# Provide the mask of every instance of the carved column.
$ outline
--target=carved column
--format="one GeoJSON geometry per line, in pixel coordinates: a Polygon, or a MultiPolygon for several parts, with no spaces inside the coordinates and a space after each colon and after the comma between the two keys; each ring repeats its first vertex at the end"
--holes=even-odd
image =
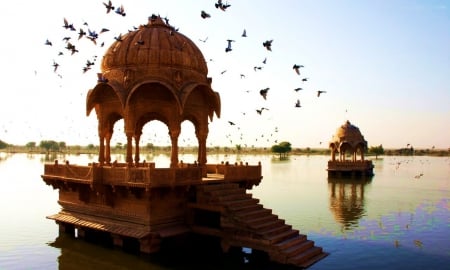
{"type": "Polygon", "coordinates": [[[112,130],[111,130],[106,134],[105,138],[106,142],[105,153],[105,158],[106,164],[110,165],[111,163],[111,152],[110,143],[112,136],[112,130]]]}
{"type": "Polygon", "coordinates": [[[127,132],[126,134],[127,140],[126,159],[126,161],[130,166],[133,162],[132,153],[132,144],[133,134],[131,132],[127,132]]]}
{"type": "Polygon", "coordinates": [[[171,139],[171,162],[170,167],[172,168],[176,168],[178,165],[178,139],[181,129],[180,127],[176,128],[170,127],[169,131],[169,135],[171,139]]]}
{"type": "Polygon", "coordinates": [[[99,153],[98,160],[101,167],[104,164],[105,160],[105,147],[104,143],[105,139],[103,133],[104,132],[99,131],[99,153]]]}
{"type": "Polygon", "coordinates": [[[134,138],[135,138],[135,164],[138,164],[140,159],[139,143],[141,135],[143,134],[141,133],[137,134],[136,134],[134,138]]]}
{"type": "Polygon", "coordinates": [[[206,148],[206,141],[208,133],[208,131],[202,130],[198,131],[197,130],[196,134],[198,142],[198,162],[201,167],[207,163],[206,148]]]}

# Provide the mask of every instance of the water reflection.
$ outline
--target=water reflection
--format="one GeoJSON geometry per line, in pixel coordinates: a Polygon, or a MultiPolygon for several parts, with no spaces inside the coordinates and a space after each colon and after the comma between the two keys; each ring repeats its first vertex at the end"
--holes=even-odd
{"type": "Polygon", "coordinates": [[[371,182],[371,179],[340,179],[328,178],[328,186],[330,193],[330,198],[329,202],[331,211],[336,221],[340,223],[343,231],[347,231],[357,227],[359,219],[366,215],[364,199],[365,186],[371,182]]]}

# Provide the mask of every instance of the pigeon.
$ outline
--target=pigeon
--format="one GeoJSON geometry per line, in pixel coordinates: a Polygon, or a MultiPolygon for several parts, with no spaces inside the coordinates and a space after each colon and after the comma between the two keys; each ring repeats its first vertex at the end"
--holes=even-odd
{"type": "Polygon", "coordinates": [[[269,109],[262,107],[261,109],[257,109],[256,112],[260,115],[261,115],[263,110],[269,110],[269,109]]]}
{"type": "Polygon", "coordinates": [[[273,40],[268,40],[264,42],[263,41],[263,45],[268,51],[272,51],[271,48],[273,40]]]}
{"type": "Polygon", "coordinates": [[[52,42],[47,39],[45,43],[45,45],[47,45],[52,46],[52,42]]]}
{"type": "Polygon", "coordinates": [[[231,46],[231,42],[234,42],[234,40],[227,39],[229,40],[227,40],[228,44],[226,48],[225,47],[225,52],[228,52],[232,50],[231,46]]]}
{"type": "Polygon", "coordinates": [[[266,100],[267,96],[267,94],[270,88],[264,88],[266,89],[261,89],[260,92],[259,92],[262,97],[266,100]]]}
{"type": "Polygon", "coordinates": [[[295,107],[299,108],[300,106],[301,108],[300,101],[298,98],[295,104],[295,107]]]}
{"type": "Polygon", "coordinates": [[[73,25],[74,24],[69,24],[66,18],[64,18],[64,23],[63,27],[66,29],[73,31],[77,31],[76,30],[73,25]]]}
{"type": "Polygon", "coordinates": [[[304,82],[308,81],[308,78],[302,78],[303,83],[304,82]]]}
{"type": "Polygon", "coordinates": [[[106,12],[107,14],[112,10],[114,10],[114,6],[113,6],[111,1],[109,0],[107,4],[103,2],[103,4],[106,8],[106,12]]]}
{"type": "Polygon", "coordinates": [[[297,92],[304,89],[300,87],[296,88],[293,90],[297,92]]]}
{"type": "Polygon", "coordinates": [[[219,2],[215,3],[215,7],[221,9],[222,11],[226,11],[227,8],[231,6],[232,5],[227,4],[229,3],[224,4],[223,5],[222,0],[218,0],[218,1],[219,2]]]}
{"type": "Polygon", "coordinates": [[[201,17],[204,19],[212,17],[209,15],[211,14],[209,14],[202,10],[201,13],[201,17]]]}
{"type": "Polygon", "coordinates": [[[293,67],[293,68],[298,75],[300,75],[300,70],[299,69],[305,66],[301,65],[294,64],[293,67]]]}
{"type": "Polygon", "coordinates": [[[115,13],[120,15],[122,16],[126,16],[126,15],[123,5],[120,5],[122,6],[116,8],[115,13]]]}
{"type": "Polygon", "coordinates": [[[54,71],[55,73],[56,71],[59,66],[59,64],[54,61],[53,63],[54,71]]]}
{"type": "Polygon", "coordinates": [[[317,97],[321,97],[319,96],[323,93],[326,93],[326,91],[318,90],[317,93],[317,97]]]}
{"type": "Polygon", "coordinates": [[[242,35],[240,36],[244,37],[247,37],[246,30],[247,29],[244,29],[242,35]]]}

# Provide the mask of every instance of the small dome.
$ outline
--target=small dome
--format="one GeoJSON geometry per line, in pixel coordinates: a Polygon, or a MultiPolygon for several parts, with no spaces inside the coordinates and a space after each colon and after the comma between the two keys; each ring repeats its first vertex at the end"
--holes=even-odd
{"type": "Polygon", "coordinates": [[[330,141],[330,146],[333,145],[336,147],[344,143],[348,144],[354,147],[355,146],[360,144],[364,145],[368,144],[367,143],[364,138],[359,129],[359,128],[354,125],[353,125],[347,120],[346,122],[337,129],[335,134],[332,138],[331,143],[330,141]]]}
{"type": "Polygon", "coordinates": [[[197,82],[205,82],[208,71],[206,62],[200,50],[189,38],[178,32],[171,26],[166,23],[158,16],[152,15],[146,25],[142,25],[137,29],[119,37],[109,48],[104,55],[101,66],[102,73],[109,80],[122,81],[124,77],[134,81],[151,78],[165,79],[168,81],[174,81],[174,79],[181,85],[185,83],[184,78],[194,79],[197,82]],[[134,78],[129,78],[131,73],[134,78]]]}

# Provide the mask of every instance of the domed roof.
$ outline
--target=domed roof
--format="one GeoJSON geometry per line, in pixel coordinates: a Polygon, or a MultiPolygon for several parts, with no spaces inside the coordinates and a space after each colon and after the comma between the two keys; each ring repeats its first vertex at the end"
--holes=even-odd
{"type": "Polygon", "coordinates": [[[128,78],[135,81],[143,78],[154,77],[164,78],[170,81],[178,81],[179,85],[183,83],[184,77],[192,79],[196,81],[205,81],[208,71],[206,62],[200,50],[189,38],[178,32],[171,26],[166,23],[158,16],[152,15],[149,19],[147,25],[142,25],[137,29],[119,37],[109,48],[104,55],[101,66],[102,72],[108,80],[114,80],[121,81],[131,72],[134,78],[128,78]]]}
{"type": "Polygon", "coordinates": [[[349,144],[355,145],[359,143],[366,143],[366,142],[358,127],[357,127],[353,125],[347,120],[346,122],[337,129],[335,134],[332,139],[331,143],[336,143],[338,144],[344,142],[351,143],[349,144]]]}

